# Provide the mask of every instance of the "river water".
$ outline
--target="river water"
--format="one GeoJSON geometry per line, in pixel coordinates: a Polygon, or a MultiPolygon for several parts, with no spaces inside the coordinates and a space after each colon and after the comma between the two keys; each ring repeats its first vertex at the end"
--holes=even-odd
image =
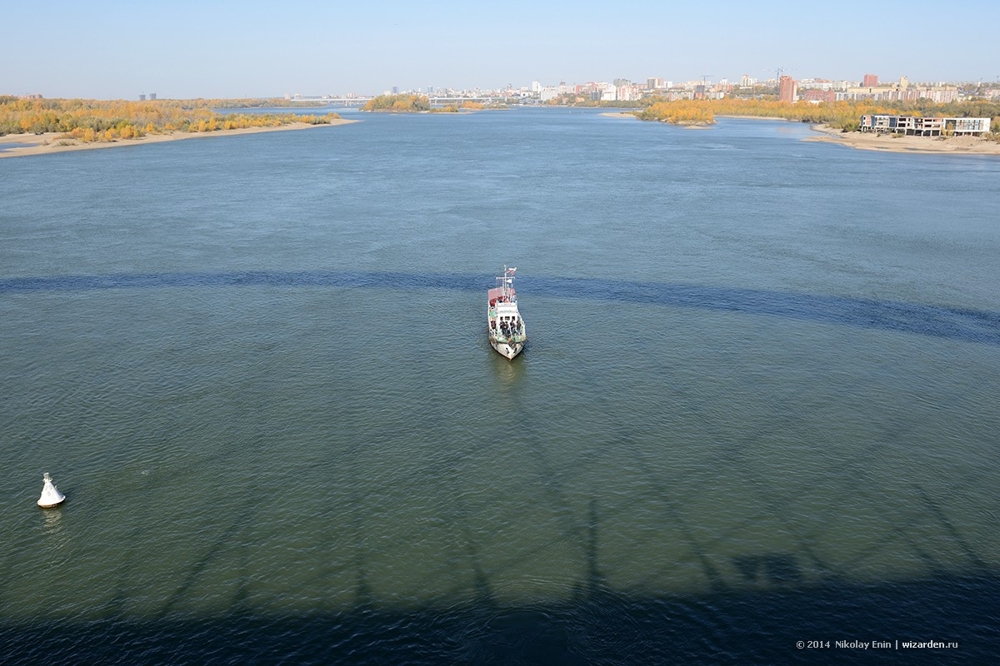
{"type": "Polygon", "coordinates": [[[887,641],[884,658],[981,660],[996,655],[1000,558],[1000,221],[1000,159],[872,153],[807,141],[808,126],[729,118],[704,131],[612,118],[590,111],[537,109],[462,115],[370,116],[352,125],[0,160],[0,651],[4,663],[764,663],[871,658],[877,651],[835,646],[837,641],[887,641]],[[512,266],[530,339],[524,354],[510,363],[488,348],[484,296],[505,263],[512,266]],[[62,508],[43,512],[34,505],[47,470],[68,498],[62,508]],[[895,640],[943,641],[944,645],[900,655],[895,640]]]}

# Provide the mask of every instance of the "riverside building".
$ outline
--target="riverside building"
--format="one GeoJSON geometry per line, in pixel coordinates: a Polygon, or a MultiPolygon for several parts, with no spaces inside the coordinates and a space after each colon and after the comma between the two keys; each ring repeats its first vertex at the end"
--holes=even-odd
{"type": "Polygon", "coordinates": [[[990,131],[991,118],[986,117],[980,118],[964,117],[966,118],[924,117],[906,116],[882,114],[862,115],[860,128],[861,132],[889,133],[896,133],[915,136],[938,136],[959,135],[977,136],[982,135],[990,131]]]}

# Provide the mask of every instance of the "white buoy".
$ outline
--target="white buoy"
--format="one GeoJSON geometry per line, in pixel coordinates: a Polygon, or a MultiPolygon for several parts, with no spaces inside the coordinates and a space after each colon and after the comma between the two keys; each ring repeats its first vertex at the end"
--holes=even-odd
{"type": "Polygon", "coordinates": [[[51,508],[57,506],[65,500],[65,496],[59,492],[50,475],[47,471],[43,476],[44,483],[40,498],[36,503],[43,508],[51,508]]]}

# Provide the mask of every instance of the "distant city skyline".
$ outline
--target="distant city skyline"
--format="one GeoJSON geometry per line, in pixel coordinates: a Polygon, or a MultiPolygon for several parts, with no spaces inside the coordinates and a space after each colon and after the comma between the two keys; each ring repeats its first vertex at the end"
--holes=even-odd
{"type": "MultiPolygon", "coordinates": [[[[143,3],[97,0],[82,11],[77,3],[55,0],[46,4],[47,21],[24,15],[32,29],[18,29],[16,20],[9,20],[0,44],[0,61],[11,64],[0,72],[0,94],[130,100],[155,91],[161,98],[227,97],[270,97],[290,94],[377,94],[392,89],[524,87],[536,80],[546,85],[660,77],[674,81],[738,79],[744,74],[760,80],[774,78],[778,67],[788,76],[860,81],[866,73],[876,73],[883,82],[907,76],[912,81],[998,81],[1000,68],[994,54],[995,32],[991,20],[947,20],[947,10],[924,0],[882,2],[876,16],[870,4],[849,0],[815,14],[785,0],[755,5],[727,0],[674,7],[653,1],[595,2],[528,2],[513,0],[498,6],[449,0],[426,4],[388,0],[334,6],[308,1],[284,7],[258,1],[205,3],[188,0],[143,3]]],[[[989,17],[995,8],[984,0],[969,0],[961,5],[963,16],[989,17]]]]}

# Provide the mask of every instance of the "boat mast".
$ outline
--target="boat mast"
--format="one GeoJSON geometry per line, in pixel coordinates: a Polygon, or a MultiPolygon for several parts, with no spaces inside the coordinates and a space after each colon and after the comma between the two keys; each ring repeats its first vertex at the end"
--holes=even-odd
{"type": "Polygon", "coordinates": [[[514,277],[513,272],[516,271],[516,268],[509,269],[505,264],[502,280],[503,280],[503,294],[505,301],[509,301],[509,296],[508,287],[512,288],[512,284],[514,277]]]}

